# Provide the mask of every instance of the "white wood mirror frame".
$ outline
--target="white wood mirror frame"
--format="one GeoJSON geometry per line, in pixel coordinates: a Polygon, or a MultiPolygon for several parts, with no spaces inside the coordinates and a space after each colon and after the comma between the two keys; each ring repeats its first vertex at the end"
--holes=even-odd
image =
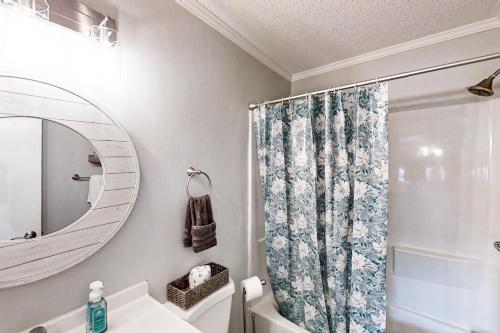
{"type": "Polygon", "coordinates": [[[103,189],[96,202],[85,215],[57,232],[33,239],[10,241],[0,241],[0,289],[32,282],[53,275],[77,264],[90,256],[111,239],[122,226],[133,208],[138,190],[140,177],[138,159],[133,145],[128,135],[120,125],[93,103],[69,91],[51,84],[17,76],[0,75],[0,118],[18,116],[46,119],[68,127],[85,137],[95,150],[101,161],[104,180],[103,189]]]}

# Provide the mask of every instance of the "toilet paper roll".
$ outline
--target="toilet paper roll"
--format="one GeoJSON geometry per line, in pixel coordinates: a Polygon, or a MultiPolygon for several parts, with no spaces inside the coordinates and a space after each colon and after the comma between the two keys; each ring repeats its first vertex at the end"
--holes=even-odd
{"type": "Polygon", "coordinates": [[[242,289],[244,288],[246,292],[246,296],[245,299],[247,302],[257,298],[263,295],[263,287],[261,281],[257,276],[254,276],[249,278],[242,281],[241,282],[242,289]]]}

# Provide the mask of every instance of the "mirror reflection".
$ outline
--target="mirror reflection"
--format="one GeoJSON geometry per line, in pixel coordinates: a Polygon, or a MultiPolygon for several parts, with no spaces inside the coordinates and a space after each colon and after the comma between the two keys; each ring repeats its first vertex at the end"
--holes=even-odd
{"type": "Polygon", "coordinates": [[[40,237],[63,229],[80,218],[92,207],[102,189],[102,169],[100,161],[89,142],[76,132],[60,124],[44,119],[21,117],[0,118],[0,240],[9,240],[40,237]]]}

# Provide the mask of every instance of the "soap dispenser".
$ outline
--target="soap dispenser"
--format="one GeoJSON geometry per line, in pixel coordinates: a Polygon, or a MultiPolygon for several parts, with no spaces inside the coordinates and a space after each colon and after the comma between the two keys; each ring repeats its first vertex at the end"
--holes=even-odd
{"type": "Polygon", "coordinates": [[[90,288],[89,301],[87,307],[87,333],[101,333],[106,332],[107,328],[107,303],[103,296],[103,281],[95,281],[90,284],[90,288]]]}

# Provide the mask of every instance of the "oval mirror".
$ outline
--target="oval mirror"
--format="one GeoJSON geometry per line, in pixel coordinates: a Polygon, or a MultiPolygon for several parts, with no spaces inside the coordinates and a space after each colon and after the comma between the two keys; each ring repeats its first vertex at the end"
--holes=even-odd
{"type": "Polygon", "coordinates": [[[126,220],[134,206],[139,186],[139,166],[134,146],[124,129],[108,114],[87,99],[60,87],[31,79],[0,75],[0,288],[10,287],[42,279],[62,271],[86,259],[98,250],[117,233],[126,220]]]}
{"type": "Polygon", "coordinates": [[[49,120],[29,117],[0,117],[0,240],[13,240],[35,238],[58,231],[72,224],[88,212],[102,190],[103,180],[100,160],[91,144],[82,136],[70,128],[49,120]]]}

